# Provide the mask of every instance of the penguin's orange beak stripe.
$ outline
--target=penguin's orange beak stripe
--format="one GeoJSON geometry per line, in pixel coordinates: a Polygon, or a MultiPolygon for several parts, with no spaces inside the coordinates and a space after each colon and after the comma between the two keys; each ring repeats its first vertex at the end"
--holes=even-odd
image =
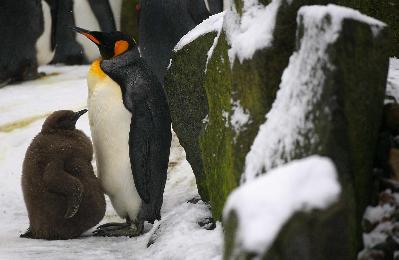
{"type": "Polygon", "coordinates": [[[80,33],[85,36],[92,41],[98,45],[99,45],[101,44],[99,40],[95,37],[88,33],[80,33]]]}

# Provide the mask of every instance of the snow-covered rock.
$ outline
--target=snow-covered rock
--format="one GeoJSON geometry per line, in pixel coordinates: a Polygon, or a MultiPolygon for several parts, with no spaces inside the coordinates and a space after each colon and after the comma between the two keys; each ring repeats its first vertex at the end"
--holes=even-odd
{"type": "Polygon", "coordinates": [[[326,6],[319,6],[303,7],[298,14],[298,21],[304,34],[300,41],[300,48],[291,56],[289,65],[283,74],[279,92],[271,110],[266,116],[266,122],[262,125],[251,149],[247,156],[243,180],[250,180],[268,170],[298,156],[297,147],[307,146],[317,152],[319,148],[320,138],[317,134],[314,122],[323,120],[330,121],[332,117],[328,106],[316,110],[317,107],[323,107],[322,95],[326,92],[330,84],[328,74],[337,70],[336,64],[331,63],[329,49],[338,39],[342,32],[343,21],[349,19],[368,24],[375,38],[385,26],[383,23],[369,17],[362,15],[358,12],[347,8],[330,5],[326,6]],[[331,21],[327,22],[327,17],[331,17],[331,21]]]}
{"type": "Polygon", "coordinates": [[[336,170],[334,165],[330,159],[317,156],[311,157],[289,163],[271,171],[266,175],[258,178],[252,182],[247,183],[241,186],[231,193],[224,209],[224,219],[227,220],[230,214],[235,214],[237,219],[237,231],[234,248],[238,251],[233,250],[229,257],[234,258],[239,254],[241,250],[259,255],[263,255],[270,247],[285,223],[297,212],[310,212],[317,209],[322,210],[327,208],[337,201],[341,189],[338,182],[336,170]]]}
{"type": "Polygon", "coordinates": [[[267,7],[256,1],[247,1],[242,18],[233,5],[221,14],[205,21],[183,37],[178,45],[165,81],[165,86],[171,104],[172,120],[177,134],[188,155],[188,159],[196,173],[198,185],[204,187],[201,195],[210,201],[214,216],[220,218],[225,200],[232,189],[238,186],[243,167],[245,155],[249,150],[260,124],[264,122],[266,113],[270,108],[278,88],[282,73],[295,46],[295,30],[296,12],[301,4],[308,2],[304,0],[277,0],[267,7]],[[204,44],[206,40],[207,49],[206,71],[204,75],[198,70],[191,69],[197,64],[204,66],[204,44]],[[233,56],[246,57],[240,62],[230,62],[233,56]],[[251,53],[242,54],[248,49],[251,53]],[[212,48],[210,41],[211,36],[213,40],[212,48]],[[253,20],[250,15],[256,16],[253,20]],[[270,40],[265,42],[265,37],[270,40]]]}
{"type": "MultiPolygon", "coordinates": [[[[359,217],[363,212],[371,195],[372,172],[388,70],[387,35],[385,24],[350,9],[332,5],[303,7],[298,11],[297,48],[292,55],[282,77],[279,91],[271,109],[266,116],[266,121],[260,128],[246,159],[242,182],[245,186],[258,181],[257,178],[288,162],[317,154],[329,157],[335,164],[342,188],[341,196],[334,207],[309,214],[298,213],[288,220],[271,242],[265,243],[264,254],[259,252],[259,245],[255,241],[247,240],[246,249],[236,252],[228,244],[242,233],[234,227],[241,224],[240,215],[229,217],[225,223],[227,230],[225,238],[227,255],[233,254],[232,259],[249,256],[262,256],[266,259],[355,259],[357,252],[358,232],[360,228],[359,217]]],[[[284,204],[284,199],[276,200],[276,204],[284,204]]],[[[266,226],[258,226],[265,233],[266,226]]]]}

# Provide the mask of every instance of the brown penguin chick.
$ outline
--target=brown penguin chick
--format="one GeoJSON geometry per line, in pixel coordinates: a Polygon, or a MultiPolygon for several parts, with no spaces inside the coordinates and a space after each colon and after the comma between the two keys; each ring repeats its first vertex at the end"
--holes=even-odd
{"type": "Polygon", "coordinates": [[[91,141],[82,131],[75,129],[75,124],[79,117],[88,110],[75,112],[67,110],[53,112],[45,121],[40,132],[33,140],[27,150],[23,164],[22,183],[22,189],[30,223],[29,230],[20,237],[43,239],[69,239],[78,237],[85,231],[93,227],[101,221],[105,213],[105,201],[104,194],[99,181],[94,174],[91,163],[93,154],[93,149],[91,141]]]}

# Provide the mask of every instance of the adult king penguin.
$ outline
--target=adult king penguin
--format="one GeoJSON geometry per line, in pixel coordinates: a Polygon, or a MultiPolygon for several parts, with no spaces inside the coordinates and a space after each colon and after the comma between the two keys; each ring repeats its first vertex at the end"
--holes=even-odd
{"type": "Polygon", "coordinates": [[[93,62],[88,73],[88,85],[89,89],[88,104],[90,124],[97,162],[98,175],[105,191],[109,196],[113,206],[119,216],[126,219],[126,223],[111,223],[100,226],[94,234],[102,236],[135,236],[140,234],[145,220],[152,222],[160,218],[160,211],[163,200],[163,193],[166,180],[171,138],[171,123],[168,105],[162,86],[155,75],[141,57],[138,48],[132,38],[120,32],[113,32],[109,33],[86,30],[74,26],[75,31],[85,36],[97,45],[103,58],[93,62]]]}

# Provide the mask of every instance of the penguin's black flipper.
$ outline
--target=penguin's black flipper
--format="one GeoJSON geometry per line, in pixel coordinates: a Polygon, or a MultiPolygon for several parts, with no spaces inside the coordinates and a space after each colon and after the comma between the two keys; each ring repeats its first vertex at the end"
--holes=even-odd
{"type": "Polygon", "coordinates": [[[163,201],[163,193],[166,181],[170,147],[171,137],[169,115],[159,111],[163,107],[158,100],[153,100],[149,98],[140,103],[136,103],[133,110],[132,121],[129,142],[132,171],[136,184],[136,188],[143,201],[142,207],[140,211],[139,219],[145,220],[152,222],[160,218],[160,211],[163,201]]]}
{"type": "Polygon", "coordinates": [[[81,201],[83,197],[83,185],[79,180],[68,173],[64,171],[64,162],[60,160],[53,160],[46,166],[43,178],[44,183],[48,191],[55,193],[61,194],[67,198],[67,207],[66,212],[64,216],[66,218],[72,218],[78,211],[81,201]]]}
{"type": "MultiPolygon", "coordinates": [[[[101,30],[101,31],[108,32],[116,31],[116,25],[113,13],[110,4],[108,0],[88,0],[89,3],[91,8],[99,23],[101,30]]],[[[113,1],[115,0],[111,0],[109,1],[113,1]]]]}
{"type": "Polygon", "coordinates": [[[196,24],[200,24],[203,20],[207,19],[211,14],[206,5],[204,1],[208,1],[206,0],[188,0],[188,11],[192,18],[196,24]]]}
{"type": "Polygon", "coordinates": [[[137,108],[133,112],[129,136],[129,149],[131,165],[135,183],[136,188],[142,200],[146,203],[150,203],[151,199],[150,191],[151,187],[150,151],[150,147],[151,127],[151,118],[148,111],[144,109],[137,108]]]}

